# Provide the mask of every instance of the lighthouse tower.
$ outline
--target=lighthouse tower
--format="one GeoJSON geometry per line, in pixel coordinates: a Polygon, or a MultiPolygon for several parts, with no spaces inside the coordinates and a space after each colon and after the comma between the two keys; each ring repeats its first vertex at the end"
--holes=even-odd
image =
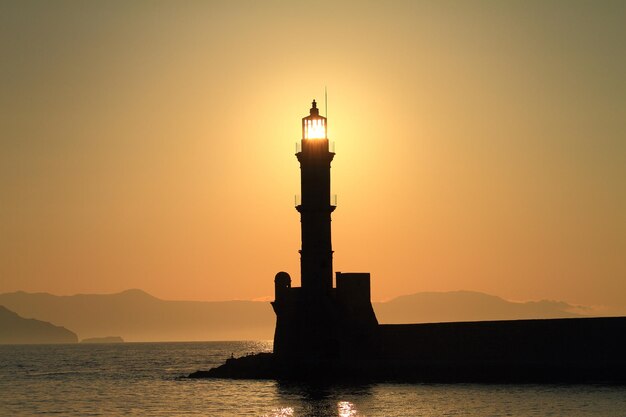
{"type": "Polygon", "coordinates": [[[335,154],[330,148],[327,133],[327,118],[320,115],[315,99],[307,117],[302,118],[302,137],[297,147],[296,156],[300,164],[301,184],[301,197],[296,202],[296,209],[300,213],[301,227],[301,287],[292,287],[290,274],[280,271],[275,277],[275,300],[271,303],[277,317],[274,339],[274,353],[277,358],[291,360],[314,367],[321,363],[343,356],[353,356],[355,351],[364,352],[366,343],[377,323],[370,301],[370,273],[336,273],[336,287],[333,286],[333,254],[331,238],[331,213],[337,208],[331,197],[330,168],[335,154]]]}
{"type": "Polygon", "coordinates": [[[331,204],[330,187],[330,166],[335,154],[329,150],[329,141],[327,137],[327,119],[320,115],[314,99],[309,116],[302,118],[302,139],[296,155],[300,163],[301,175],[301,200],[296,206],[301,218],[301,279],[302,291],[311,296],[317,296],[330,295],[333,285],[333,270],[332,261],[333,255],[331,239],[331,214],[337,206],[331,204]]]}

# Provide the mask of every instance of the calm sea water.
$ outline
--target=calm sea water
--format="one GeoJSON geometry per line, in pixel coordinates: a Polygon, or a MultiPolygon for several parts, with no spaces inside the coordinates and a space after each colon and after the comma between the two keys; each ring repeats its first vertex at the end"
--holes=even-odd
{"type": "Polygon", "coordinates": [[[198,369],[206,369],[221,363],[232,354],[239,356],[249,353],[271,350],[271,342],[200,342],[196,343],[132,343],[109,345],[70,345],[0,346],[0,416],[34,415],[149,416],[308,416],[313,417],[392,416],[555,416],[572,417],[581,416],[626,417],[626,387],[579,385],[512,385],[378,384],[317,386],[269,381],[193,380],[180,377],[198,369]]]}

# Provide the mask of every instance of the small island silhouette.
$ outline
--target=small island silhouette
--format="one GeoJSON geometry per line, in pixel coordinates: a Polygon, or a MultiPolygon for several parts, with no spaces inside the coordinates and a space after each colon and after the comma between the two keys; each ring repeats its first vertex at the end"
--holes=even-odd
{"type": "Polygon", "coordinates": [[[87,344],[107,344],[124,343],[124,341],[122,337],[118,336],[105,336],[103,337],[96,337],[86,338],[81,340],[80,343],[87,344]]]}
{"type": "Polygon", "coordinates": [[[626,317],[459,322],[420,324],[379,324],[370,300],[370,274],[363,272],[336,272],[333,286],[333,253],[331,239],[331,213],[337,208],[330,194],[330,165],[335,155],[331,150],[327,136],[327,119],[320,115],[314,100],[309,114],[302,119],[302,138],[296,154],[301,170],[301,198],[296,206],[301,218],[301,287],[293,287],[290,275],[285,272],[277,273],[274,280],[275,300],[271,303],[276,315],[276,322],[273,352],[228,359],[221,367],[192,373],[190,378],[266,378],[312,380],[394,380],[448,382],[585,382],[626,383],[626,317]]]}

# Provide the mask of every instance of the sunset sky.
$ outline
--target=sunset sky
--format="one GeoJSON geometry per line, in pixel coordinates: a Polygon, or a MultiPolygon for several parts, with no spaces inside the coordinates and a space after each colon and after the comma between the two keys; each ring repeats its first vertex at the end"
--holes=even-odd
{"type": "Polygon", "coordinates": [[[324,86],[328,88],[329,137],[337,151],[332,167],[332,186],[339,205],[332,217],[336,272],[371,272],[374,301],[420,291],[478,290],[514,300],[555,299],[587,305],[626,306],[626,1],[379,1],[169,1],[0,1],[0,292],[109,293],[138,287],[160,298],[200,300],[254,299],[273,295],[273,274],[284,269],[299,283],[299,216],[292,204],[299,191],[299,166],[293,152],[301,134],[300,121],[316,97],[323,107],[324,86]]]}

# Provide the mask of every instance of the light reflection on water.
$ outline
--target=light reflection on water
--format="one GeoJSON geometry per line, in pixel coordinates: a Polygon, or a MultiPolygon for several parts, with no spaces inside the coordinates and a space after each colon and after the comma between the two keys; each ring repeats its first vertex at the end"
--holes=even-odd
{"type": "MultiPolygon", "coordinates": [[[[359,416],[358,412],[354,404],[348,401],[340,401],[336,404],[337,410],[337,417],[354,417],[359,416]]],[[[290,417],[295,415],[293,407],[284,407],[286,408],[275,409],[270,413],[265,415],[265,417],[290,417]]],[[[318,409],[319,405],[311,410],[307,410],[307,415],[314,416],[331,416],[327,412],[332,410],[327,410],[322,407],[318,409]]]]}
{"type": "Polygon", "coordinates": [[[287,407],[285,408],[278,409],[272,410],[273,411],[265,416],[269,417],[289,417],[294,415],[294,409],[291,407],[287,407]]]}
{"type": "Polygon", "coordinates": [[[268,381],[224,380],[192,380],[178,377],[199,369],[206,369],[221,363],[232,354],[239,356],[255,351],[271,350],[271,342],[210,342],[204,343],[134,343],[112,345],[0,346],[0,416],[47,414],[54,413],[61,416],[83,415],[110,416],[212,416],[322,417],[489,416],[544,417],[626,416],[626,387],[581,385],[577,386],[542,385],[402,384],[309,384],[268,381]]]}
{"type": "Polygon", "coordinates": [[[338,413],[339,417],[347,417],[356,416],[359,414],[358,413],[354,404],[350,402],[346,401],[340,401],[337,405],[338,409],[338,413]]]}
{"type": "MultiPolygon", "coordinates": [[[[364,415],[358,411],[357,402],[367,404],[371,402],[371,385],[363,384],[314,384],[277,382],[276,387],[277,400],[288,406],[291,413],[286,415],[313,417],[355,417],[364,415]]],[[[273,414],[266,414],[267,417],[279,417],[277,410],[273,410],[273,414]]]]}

